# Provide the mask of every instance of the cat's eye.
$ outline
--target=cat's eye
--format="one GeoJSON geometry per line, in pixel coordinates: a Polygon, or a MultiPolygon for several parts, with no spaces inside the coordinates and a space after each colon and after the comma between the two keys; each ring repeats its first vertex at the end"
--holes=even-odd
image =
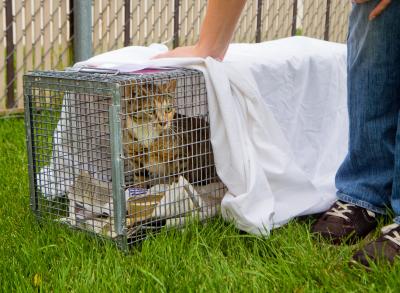
{"type": "Polygon", "coordinates": [[[171,113],[173,111],[173,107],[171,106],[167,106],[165,110],[167,113],[171,113]]]}

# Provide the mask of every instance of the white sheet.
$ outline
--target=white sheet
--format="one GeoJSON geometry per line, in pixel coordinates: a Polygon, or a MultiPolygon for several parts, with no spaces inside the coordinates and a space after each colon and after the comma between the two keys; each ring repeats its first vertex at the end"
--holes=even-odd
{"type": "Polygon", "coordinates": [[[210,58],[186,58],[150,60],[148,59],[163,50],[163,46],[141,47],[129,47],[100,55],[78,64],[108,68],[116,68],[124,72],[150,67],[184,66],[200,69],[205,75],[209,105],[211,136],[217,172],[229,190],[222,201],[222,213],[225,218],[233,221],[239,229],[256,234],[268,234],[269,230],[287,223],[292,217],[324,211],[335,199],[334,174],[345,154],[347,141],[346,82],[346,49],[344,45],[300,37],[296,37],[258,44],[232,44],[223,63],[210,58]]]}

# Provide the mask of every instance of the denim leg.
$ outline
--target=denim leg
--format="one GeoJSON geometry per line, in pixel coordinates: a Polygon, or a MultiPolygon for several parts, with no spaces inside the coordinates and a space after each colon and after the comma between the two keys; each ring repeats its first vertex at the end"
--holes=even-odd
{"type": "MultiPolygon", "coordinates": [[[[400,112],[399,110],[398,119],[398,124],[396,136],[395,155],[393,182],[391,202],[392,207],[395,217],[394,221],[400,225],[400,112]]],[[[400,40],[400,32],[397,35],[397,44],[398,52],[397,57],[393,63],[398,65],[396,71],[393,71],[393,75],[395,79],[393,82],[396,84],[395,89],[395,94],[400,101],[400,40]]]]}
{"type": "MultiPolygon", "coordinates": [[[[343,200],[366,208],[379,213],[385,213],[386,209],[391,204],[392,186],[398,191],[400,182],[398,178],[394,186],[396,135],[400,109],[399,82],[399,76],[400,64],[399,60],[400,40],[400,1],[393,1],[390,7],[379,17],[372,21],[368,21],[368,15],[380,1],[374,0],[366,4],[354,6],[350,19],[350,25],[348,41],[348,107],[350,124],[348,154],[339,169],[336,176],[336,186],[338,190],[338,197],[343,200]]],[[[400,197],[397,191],[397,207],[400,216],[400,197]]],[[[400,158],[396,159],[396,168],[400,170],[400,158]]],[[[400,143],[400,132],[397,139],[400,143]]],[[[400,145],[397,151],[400,152],[400,145]]]]}

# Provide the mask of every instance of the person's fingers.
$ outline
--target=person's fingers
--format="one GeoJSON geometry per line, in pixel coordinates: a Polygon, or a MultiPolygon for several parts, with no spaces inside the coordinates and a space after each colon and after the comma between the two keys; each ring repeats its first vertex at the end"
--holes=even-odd
{"type": "Polygon", "coordinates": [[[161,53],[153,57],[152,59],[167,58],[171,58],[175,57],[180,53],[178,52],[177,54],[176,49],[168,51],[167,52],[161,53]]]}
{"type": "Polygon", "coordinates": [[[373,20],[374,19],[378,16],[391,4],[391,0],[381,0],[381,1],[371,13],[369,16],[369,20],[373,20]]]}
{"type": "MultiPolygon", "coordinates": [[[[391,3],[391,0],[381,0],[379,3],[370,14],[369,16],[369,20],[372,20],[379,16],[391,3]]],[[[357,4],[361,4],[372,1],[370,0],[352,0],[353,3],[357,4]]]]}
{"type": "Polygon", "coordinates": [[[153,59],[166,58],[167,54],[168,56],[169,51],[167,52],[158,54],[152,57],[151,59],[153,59]]]}
{"type": "Polygon", "coordinates": [[[200,57],[196,51],[192,46],[189,46],[185,47],[179,47],[169,51],[162,53],[158,54],[151,59],[166,58],[187,57],[200,57]]]}
{"type": "MultiPolygon", "coordinates": [[[[179,55],[175,50],[171,50],[163,53],[161,53],[153,57],[152,59],[166,58],[170,58],[177,57],[177,55],[179,55]]],[[[181,55],[182,57],[182,54],[181,55]]]]}

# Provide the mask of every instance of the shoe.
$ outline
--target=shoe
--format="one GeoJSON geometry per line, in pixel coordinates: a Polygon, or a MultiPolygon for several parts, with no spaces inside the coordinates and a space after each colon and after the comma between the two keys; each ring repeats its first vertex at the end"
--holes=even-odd
{"type": "Polygon", "coordinates": [[[329,210],[322,215],[312,227],[312,232],[319,235],[335,244],[348,243],[352,244],[368,235],[371,231],[375,229],[377,225],[377,221],[375,213],[364,208],[362,208],[352,204],[345,203],[341,201],[336,201],[329,210]]]}
{"type": "Polygon", "coordinates": [[[371,262],[377,263],[379,261],[385,261],[393,264],[393,263],[397,257],[400,257],[400,225],[396,224],[392,224],[382,228],[382,235],[377,239],[371,242],[366,245],[360,250],[356,252],[353,256],[352,263],[359,263],[369,268],[371,262]]]}

